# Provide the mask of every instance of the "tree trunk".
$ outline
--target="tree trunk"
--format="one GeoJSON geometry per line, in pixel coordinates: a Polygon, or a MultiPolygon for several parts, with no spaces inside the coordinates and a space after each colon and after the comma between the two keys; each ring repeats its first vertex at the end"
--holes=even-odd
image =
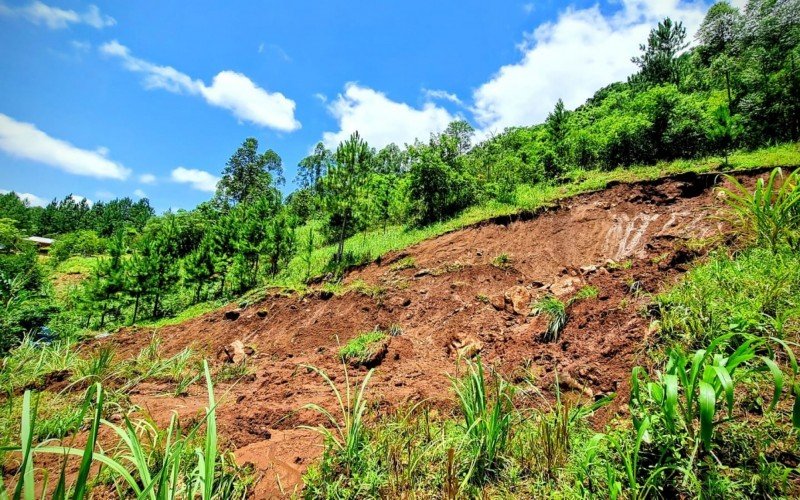
{"type": "Polygon", "coordinates": [[[154,300],[153,310],[152,314],[153,318],[157,318],[160,294],[156,294],[154,300]]]}
{"type": "Polygon", "coordinates": [[[135,324],[138,314],[140,302],[140,294],[136,294],[135,300],[135,304],[132,321],[132,324],[135,324]]]}
{"type": "Polygon", "coordinates": [[[341,264],[343,254],[345,235],[347,219],[347,211],[345,211],[342,224],[337,252],[336,263],[341,264]]]}

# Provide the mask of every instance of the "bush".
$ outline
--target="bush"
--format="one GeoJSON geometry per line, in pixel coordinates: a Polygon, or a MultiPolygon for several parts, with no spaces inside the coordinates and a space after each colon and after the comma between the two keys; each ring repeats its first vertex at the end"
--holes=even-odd
{"type": "Polygon", "coordinates": [[[63,235],[56,239],[48,252],[55,263],[59,263],[73,256],[90,256],[99,254],[105,252],[106,248],[106,244],[105,240],[99,237],[95,231],[89,230],[81,230],[63,235]]]}

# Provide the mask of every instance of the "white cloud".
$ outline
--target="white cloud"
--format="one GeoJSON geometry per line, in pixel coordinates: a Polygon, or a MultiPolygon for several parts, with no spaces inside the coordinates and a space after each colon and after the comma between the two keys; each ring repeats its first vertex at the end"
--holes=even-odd
{"type": "Polygon", "coordinates": [[[144,84],[147,89],[159,88],[175,93],[185,93],[202,97],[208,104],[228,110],[240,120],[282,131],[290,132],[299,129],[301,125],[294,115],[296,105],[294,101],[286,97],[280,92],[270,92],[258,86],[245,75],[229,70],[219,72],[208,87],[202,80],[195,79],[169,66],[160,66],[133,56],[128,48],[115,40],[102,45],[99,49],[103,54],[121,59],[125,68],[130,71],[145,74],[144,84]]]}
{"type": "Polygon", "coordinates": [[[147,195],[144,191],[140,189],[136,189],[133,193],[137,198],[145,198],[148,196],[147,195]]]}
{"type": "Polygon", "coordinates": [[[393,142],[398,144],[411,143],[417,138],[424,140],[432,133],[440,132],[456,118],[446,110],[430,102],[425,103],[421,109],[414,108],[404,103],[393,101],[381,92],[353,83],[348,83],[343,94],[339,95],[327,108],[338,121],[339,132],[323,132],[323,143],[329,148],[334,148],[356,130],[368,141],[370,145],[379,149],[393,142]]]}
{"type": "Polygon", "coordinates": [[[92,47],[90,42],[74,40],[70,40],[70,44],[76,51],[81,52],[88,52],[92,47]]]}
{"type": "MultiPolygon", "coordinates": [[[[15,192],[18,198],[26,202],[31,206],[45,207],[49,202],[49,201],[30,193],[15,192]]],[[[10,190],[0,189],[0,194],[6,194],[10,192],[10,190]]]]}
{"type": "Polygon", "coordinates": [[[37,25],[44,25],[51,29],[63,29],[72,24],[85,24],[98,29],[115,25],[117,20],[109,16],[102,14],[97,6],[91,4],[85,12],[81,14],[73,10],[68,10],[50,6],[39,1],[35,1],[26,6],[10,7],[4,4],[0,4],[0,15],[21,17],[37,25]]]}
{"type": "Polygon", "coordinates": [[[70,198],[74,200],[77,203],[81,203],[81,201],[85,200],[88,206],[90,207],[94,205],[94,203],[92,200],[80,195],[76,195],[72,194],[74,195],[70,195],[70,198]]]}
{"type": "Polygon", "coordinates": [[[151,174],[143,174],[139,176],[139,181],[143,184],[155,184],[157,179],[155,175],[151,174]]]}
{"type": "Polygon", "coordinates": [[[215,192],[216,186],[220,179],[208,172],[196,169],[191,169],[183,167],[176,167],[171,173],[171,178],[174,182],[188,184],[194,189],[207,192],[215,192]]]}
{"type": "Polygon", "coordinates": [[[426,98],[430,100],[444,100],[449,101],[459,106],[463,106],[463,102],[456,94],[448,92],[444,90],[423,89],[423,92],[426,98]]]}
{"type": "Polygon", "coordinates": [[[650,29],[666,16],[684,23],[690,38],[703,19],[707,6],[703,3],[688,3],[678,0],[621,0],[618,11],[610,15],[603,15],[598,5],[584,9],[569,8],[562,12],[555,22],[542,24],[526,37],[519,47],[523,58],[517,63],[504,66],[487,82],[480,86],[473,94],[473,112],[479,126],[485,131],[499,131],[508,126],[529,125],[543,120],[560,97],[569,109],[580,105],[598,89],[613,82],[623,80],[636,70],[629,58],[638,53],[638,45],[645,41],[650,29]]]}
{"type": "Polygon", "coordinates": [[[34,124],[20,122],[0,112],[0,149],[9,155],[49,165],[72,174],[101,178],[109,178],[125,180],[131,172],[121,164],[108,158],[108,150],[104,148],[99,148],[93,151],[78,148],[66,141],[54,138],[37,128],[34,124]]]}

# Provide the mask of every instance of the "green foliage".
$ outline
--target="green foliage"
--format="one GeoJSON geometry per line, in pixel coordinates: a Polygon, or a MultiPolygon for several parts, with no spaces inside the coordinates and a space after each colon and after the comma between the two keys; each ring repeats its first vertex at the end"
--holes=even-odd
{"type": "MultiPolygon", "coordinates": [[[[337,403],[338,416],[326,409],[316,404],[309,404],[304,407],[316,411],[324,417],[330,428],[322,425],[318,427],[304,427],[320,433],[324,437],[326,448],[326,454],[332,454],[342,469],[342,474],[346,476],[363,470],[363,450],[368,445],[366,431],[363,420],[366,406],[365,390],[373,373],[371,369],[364,378],[359,389],[355,386],[351,387],[349,375],[345,367],[344,374],[345,393],[341,392],[324,371],[312,366],[306,367],[321,376],[333,393],[337,403]]],[[[328,477],[323,477],[323,481],[336,481],[338,474],[337,467],[323,472],[328,477]]]]}
{"type": "Polygon", "coordinates": [[[762,177],[757,180],[755,188],[752,192],[733,177],[727,175],[726,179],[734,188],[722,191],[734,217],[734,222],[742,237],[751,242],[765,246],[774,252],[783,244],[797,245],[800,240],[798,233],[800,229],[800,190],[797,185],[800,180],[800,170],[797,170],[784,178],[782,170],[778,168],[771,172],[766,183],[762,177]]]}
{"type": "Polygon", "coordinates": [[[49,250],[48,253],[56,264],[60,263],[73,256],[82,256],[87,257],[103,253],[106,249],[106,243],[93,230],[79,230],[79,231],[68,233],[57,238],[49,250]]]}
{"type": "Polygon", "coordinates": [[[464,435],[466,451],[469,457],[469,468],[464,478],[463,483],[474,482],[480,483],[499,474],[503,464],[501,458],[506,449],[513,416],[513,387],[497,374],[493,375],[491,386],[487,387],[482,363],[479,357],[475,363],[467,361],[468,373],[463,379],[451,379],[464,419],[464,435]]]}
{"type": "Polygon", "coordinates": [[[548,319],[548,323],[547,328],[543,336],[544,340],[549,342],[556,341],[559,337],[561,332],[565,326],[568,319],[568,315],[566,309],[566,304],[557,298],[551,295],[547,295],[538,302],[534,307],[532,311],[534,315],[545,315],[548,319]]]}
{"type": "Polygon", "coordinates": [[[386,333],[380,330],[375,330],[362,333],[350,340],[343,346],[339,349],[339,357],[344,361],[354,363],[362,363],[371,358],[374,354],[374,350],[380,346],[387,337],[386,333]]]}

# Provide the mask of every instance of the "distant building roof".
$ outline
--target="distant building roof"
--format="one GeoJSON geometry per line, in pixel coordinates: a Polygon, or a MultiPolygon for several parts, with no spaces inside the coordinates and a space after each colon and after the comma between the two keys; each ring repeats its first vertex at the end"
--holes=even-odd
{"type": "Polygon", "coordinates": [[[31,236],[27,238],[24,239],[41,245],[51,245],[55,242],[54,241],[53,239],[35,236],[31,236]]]}

